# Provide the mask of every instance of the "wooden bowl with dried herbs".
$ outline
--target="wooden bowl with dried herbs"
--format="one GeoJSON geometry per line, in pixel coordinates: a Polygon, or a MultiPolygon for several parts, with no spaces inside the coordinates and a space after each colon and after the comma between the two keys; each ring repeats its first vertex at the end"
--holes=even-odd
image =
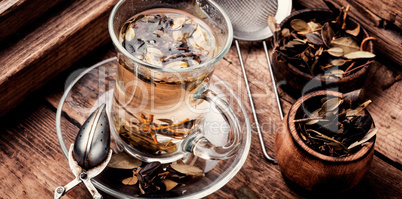
{"type": "Polygon", "coordinates": [[[360,100],[358,91],[345,94],[333,91],[325,90],[310,93],[298,99],[291,108],[288,115],[285,119],[286,127],[283,132],[277,132],[275,140],[275,152],[281,171],[285,177],[298,186],[309,191],[324,193],[339,193],[350,189],[359,183],[369,169],[373,158],[375,138],[377,130],[374,125],[372,118],[366,108],[371,102],[370,100],[364,101],[360,100]]]}
{"type": "Polygon", "coordinates": [[[339,10],[319,9],[307,9],[298,11],[293,13],[280,24],[281,31],[277,35],[274,48],[272,61],[276,77],[278,81],[285,80],[285,84],[284,90],[294,96],[299,96],[304,93],[331,88],[335,88],[341,92],[348,92],[362,87],[367,75],[368,68],[373,61],[373,40],[359,23],[348,16],[348,8],[339,10]]]}

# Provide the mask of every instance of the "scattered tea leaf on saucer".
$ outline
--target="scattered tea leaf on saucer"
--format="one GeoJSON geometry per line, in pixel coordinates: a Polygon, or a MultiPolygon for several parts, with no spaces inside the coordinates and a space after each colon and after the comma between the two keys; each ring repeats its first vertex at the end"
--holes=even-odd
{"type": "Polygon", "coordinates": [[[364,51],[355,51],[344,55],[347,59],[353,59],[370,58],[374,58],[375,56],[376,55],[370,52],[364,51]]]}
{"type": "Polygon", "coordinates": [[[362,144],[363,144],[368,141],[373,137],[375,136],[378,130],[377,128],[373,128],[369,130],[363,138],[359,141],[357,141],[351,144],[348,148],[349,150],[353,148],[362,144]]]}
{"type": "Polygon", "coordinates": [[[351,35],[355,36],[359,35],[360,31],[360,24],[357,24],[357,27],[355,29],[351,30],[345,30],[345,32],[351,35]]]}
{"type": "Polygon", "coordinates": [[[176,171],[183,174],[197,176],[202,176],[204,175],[203,171],[199,168],[191,165],[181,164],[171,164],[170,166],[176,171]]]}
{"type": "Polygon", "coordinates": [[[124,178],[126,179],[122,180],[122,183],[125,185],[134,185],[138,182],[138,178],[135,176],[131,176],[133,177],[124,178]]]}
{"type": "Polygon", "coordinates": [[[111,159],[108,165],[108,167],[119,169],[131,169],[138,168],[142,163],[141,161],[128,155],[125,153],[116,153],[118,154],[113,154],[111,159]]]}
{"type": "Polygon", "coordinates": [[[303,21],[305,20],[297,19],[293,19],[290,23],[290,25],[294,30],[299,31],[307,31],[309,30],[309,26],[308,26],[307,22],[303,21]]]}
{"type": "Polygon", "coordinates": [[[338,47],[334,47],[327,50],[327,52],[331,55],[336,57],[340,57],[344,55],[344,50],[342,48],[338,47]]]}
{"type": "Polygon", "coordinates": [[[354,39],[350,37],[338,37],[340,38],[336,38],[330,42],[333,47],[339,47],[343,49],[345,55],[351,52],[359,51],[360,49],[360,47],[354,39]]]}
{"type": "Polygon", "coordinates": [[[166,187],[166,191],[169,191],[176,187],[178,184],[178,183],[172,180],[168,179],[164,179],[163,182],[164,183],[166,187]]]}

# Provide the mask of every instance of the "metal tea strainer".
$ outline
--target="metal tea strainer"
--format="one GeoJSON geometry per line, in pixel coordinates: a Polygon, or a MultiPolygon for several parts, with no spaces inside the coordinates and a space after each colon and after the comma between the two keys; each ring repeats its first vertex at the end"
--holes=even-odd
{"type": "Polygon", "coordinates": [[[235,43],[237,50],[249,98],[261,146],[264,156],[270,161],[275,163],[277,162],[274,158],[270,157],[266,151],[254,104],[250,90],[247,77],[242,58],[238,40],[251,41],[258,41],[262,40],[270,72],[271,80],[272,81],[281,120],[283,119],[283,115],[276,86],[265,40],[273,35],[267,24],[267,19],[268,15],[274,15],[278,23],[279,23],[290,14],[292,6],[292,0],[215,0],[228,14],[233,26],[234,32],[235,43]]]}

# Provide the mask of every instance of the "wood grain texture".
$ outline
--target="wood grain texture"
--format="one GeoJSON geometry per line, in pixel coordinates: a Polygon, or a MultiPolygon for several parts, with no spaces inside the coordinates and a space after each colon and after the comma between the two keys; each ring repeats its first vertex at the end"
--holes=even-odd
{"type": "Polygon", "coordinates": [[[81,1],[74,2],[57,15],[50,18],[39,27],[29,34],[23,39],[1,52],[0,53],[0,93],[3,93],[0,97],[0,116],[4,114],[23,100],[28,94],[42,86],[50,79],[69,67],[73,63],[98,46],[103,44],[108,40],[107,21],[110,11],[117,0],[97,1],[81,1]]]}
{"type": "Polygon", "coordinates": [[[379,129],[377,136],[376,150],[397,163],[402,164],[402,122],[401,124],[402,116],[402,82],[398,75],[402,74],[402,71],[391,71],[386,66],[382,65],[377,62],[377,63],[373,65],[369,72],[369,74],[364,87],[363,87],[367,99],[370,99],[374,102],[368,106],[368,110],[371,114],[376,125],[379,129]]]}
{"type": "Polygon", "coordinates": [[[41,16],[47,11],[64,0],[56,0],[44,2],[39,0],[5,0],[0,2],[0,41],[1,41],[8,36],[13,34],[19,29],[28,24],[33,22],[41,16]]]}
{"type": "MultiPolygon", "coordinates": [[[[385,55],[400,66],[402,65],[402,56],[400,56],[400,52],[402,52],[402,38],[401,33],[402,29],[401,22],[401,3],[397,0],[392,0],[370,1],[370,3],[364,0],[327,0],[332,3],[338,8],[350,5],[349,15],[357,20],[369,33],[369,35],[374,36],[378,42],[374,42],[375,50],[385,55]],[[388,23],[388,26],[384,25],[388,23]]],[[[313,0],[307,1],[301,0],[297,0],[294,2],[308,8],[328,8],[322,0],[313,0]]]]}
{"type": "MultiPolygon", "coordinates": [[[[6,119],[1,121],[0,136],[0,157],[2,161],[0,163],[0,198],[52,198],[54,189],[58,186],[66,184],[74,178],[74,176],[69,169],[68,163],[66,160],[59,147],[54,126],[55,120],[55,113],[38,101],[32,101],[22,107],[6,119]],[[30,112],[34,114],[25,114],[30,112]]],[[[68,194],[69,198],[90,198],[90,194],[82,184],[82,188],[68,194]]],[[[70,124],[62,127],[75,131],[79,131],[76,126],[70,124]]]]}

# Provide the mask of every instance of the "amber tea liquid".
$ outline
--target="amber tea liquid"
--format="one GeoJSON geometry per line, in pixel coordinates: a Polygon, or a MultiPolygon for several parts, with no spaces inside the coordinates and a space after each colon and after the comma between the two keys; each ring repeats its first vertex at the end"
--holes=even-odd
{"type": "MultiPolygon", "coordinates": [[[[136,148],[146,153],[157,154],[176,152],[176,147],[188,134],[196,121],[209,106],[204,100],[194,99],[193,96],[201,84],[207,83],[212,71],[208,74],[195,71],[184,73],[168,73],[134,65],[127,64],[124,60],[119,58],[116,83],[113,101],[113,117],[116,129],[123,140],[136,148]]],[[[211,29],[202,21],[182,11],[170,9],[152,9],[134,16],[123,25],[120,34],[120,42],[127,51],[138,59],[155,67],[177,69],[195,67],[213,58],[216,52],[216,43],[211,29]]]]}

